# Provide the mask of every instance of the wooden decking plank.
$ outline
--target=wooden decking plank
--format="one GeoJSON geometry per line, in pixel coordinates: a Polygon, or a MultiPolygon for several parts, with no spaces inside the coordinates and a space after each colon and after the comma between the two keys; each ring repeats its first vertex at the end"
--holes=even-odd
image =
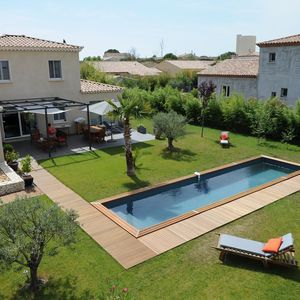
{"type": "Polygon", "coordinates": [[[167,228],[164,228],[146,235],[139,238],[137,239],[140,241],[149,248],[153,250],[154,252],[159,253],[159,254],[167,251],[181,244],[186,242],[187,240],[179,236],[178,235],[167,228]]]}

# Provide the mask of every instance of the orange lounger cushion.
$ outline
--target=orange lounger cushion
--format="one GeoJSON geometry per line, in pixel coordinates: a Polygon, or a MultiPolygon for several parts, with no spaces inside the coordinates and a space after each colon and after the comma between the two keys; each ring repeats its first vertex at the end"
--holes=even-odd
{"type": "Polygon", "coordinates": [[[280,238],[275,238],[268,240],[268,241],[264,246],[262,250],[265,252],[270,253],[278,253],[278,251],[282,243],[282,237],[278,237],[280,238]]]}

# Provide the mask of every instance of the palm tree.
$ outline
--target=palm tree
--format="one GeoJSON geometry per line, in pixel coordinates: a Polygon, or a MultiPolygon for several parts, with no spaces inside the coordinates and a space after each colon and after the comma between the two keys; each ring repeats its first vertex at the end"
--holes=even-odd
{"type": "Polygon", "coordinates": [[[123,95],[118,96],[118,99],[121,105],[116,105],[112,100],[107,102],[113,107],[113,111],[108,114],[114,119],[118,119],[124,121],[124,136],[125,150],[127,170],[127,176],[135,176],[135,168],[131,144],[131,126],[130,122],[133,117],[137,119],[142,118],[150,112],[149,106],[139,94],[134,91],[134,89],[131,91],[127,90],[126,93],[124,91],[123,95]]]}

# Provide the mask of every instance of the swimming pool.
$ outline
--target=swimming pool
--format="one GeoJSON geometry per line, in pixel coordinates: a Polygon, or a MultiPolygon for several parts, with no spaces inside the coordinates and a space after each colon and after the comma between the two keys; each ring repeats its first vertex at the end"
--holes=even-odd
{"type": "Polygon", "coordinates": [[[138,234],[150,229],[160,227],[160,224],[169,223],[179,217],[179,220],[198,213],[208,207],[219,205],[218,203],[226,200],[226,202],[234,200],[235,196],[272,183],[279,180],[283,180],[299,169],[298,165],[288,163],[264,157],[255,158],[250,160],[203,173],[200,177],[194,176],[168,184],[146,190],[109,201],[105,201],[101,203],[106,211],[110,211],[109,215],[117,216],[120,225],[128,224],[127,228],[134,228],[138,234]]]}

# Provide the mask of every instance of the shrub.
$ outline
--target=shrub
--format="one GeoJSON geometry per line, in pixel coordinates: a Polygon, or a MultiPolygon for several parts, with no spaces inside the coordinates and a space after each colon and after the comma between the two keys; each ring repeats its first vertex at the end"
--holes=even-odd
{"type": "Polygon", "coordinates": [[[199,99],[194,97],[192,94],[188,94],[184,96],[185,100],[184,109],[185,107],[185,115],[186,117],[188,122],[190,122],[194,124],[199,124],[201,119],[201,117],[202,107],[199,99]]]}
{"type": "Polygon", "coordinates": [[[26,155],[21,161],[21,170],[23,174],[27,174],[27,173],[31,172],[32,168],[31,163],[32,159],[30,155],[26,155]]]}

